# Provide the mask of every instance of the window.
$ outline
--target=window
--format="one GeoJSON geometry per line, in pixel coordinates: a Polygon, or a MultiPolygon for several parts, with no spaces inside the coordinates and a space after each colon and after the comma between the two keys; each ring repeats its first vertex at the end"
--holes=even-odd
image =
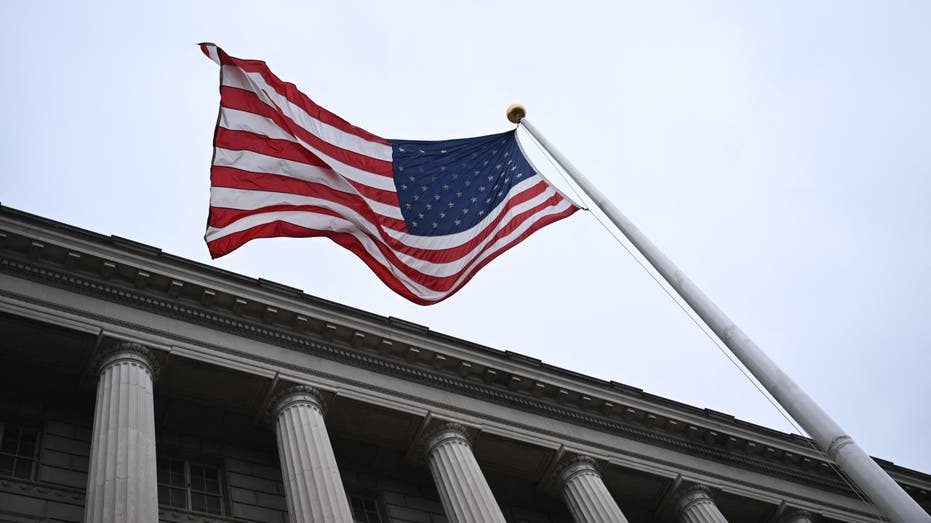
{"type": "Polygon", "coordinates": [[[158,496],[160,504],[194,511],[222,515],[222,489],[220,479],[220,469],[172,458],[159,458],[157,462],[158,496]]]}
{"type": "Polygon", "coordinates": [[[0,424],[0,476],[12,477],[26,479],[32,479],[33,469],[36,459],[37,449],[38,431],[34,429],[8,425],[0,424]]]}
{"type": "Polygon", "coordinates": [[[381,523],[384,521],[381,514],[377,500],[373,497],[353,493],[349,493],[349,501],[354,523],[381,523]]]}

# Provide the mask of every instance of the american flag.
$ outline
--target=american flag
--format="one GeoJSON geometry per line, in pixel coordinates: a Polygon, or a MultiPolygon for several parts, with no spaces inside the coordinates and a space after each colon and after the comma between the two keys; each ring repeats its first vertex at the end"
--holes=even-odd
{"type": "Polygon", "coordinates": [[[389,288],[417,304],[432,304],[451,296],[472,278],[481,267],[543,226],[573,214],[578,208],[543,179],[522,154],[515,131],[481,137],[440,141],[387,140],[354,126],[310,100],[293,85],[277,78],[262,61],[234,58],[213,44],[201,44],[202,51],[220,66],[220,111],[214,141],[208,225],[205,238],[211,255],[217,259],[254,238],[326,236],[359,256],[389,288]]]}

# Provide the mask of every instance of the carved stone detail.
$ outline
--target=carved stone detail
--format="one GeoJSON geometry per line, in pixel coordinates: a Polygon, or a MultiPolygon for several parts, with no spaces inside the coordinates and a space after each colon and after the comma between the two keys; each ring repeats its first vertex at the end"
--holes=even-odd
{"type": "Polygon", "coordinates": [[[98,352],[94,365],[98,372],[102,372],[106,366],[124,362],[141,366],[151,377],[153,381],[157,379],[160,368],[155,357],[154,351],[138,343],[134,342],[118,340],[108,340],[98,352]]]}

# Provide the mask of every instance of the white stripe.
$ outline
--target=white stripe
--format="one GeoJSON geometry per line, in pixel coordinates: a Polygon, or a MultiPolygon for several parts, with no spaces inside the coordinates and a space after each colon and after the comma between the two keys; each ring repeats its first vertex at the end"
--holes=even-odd
{"type": "MultiPolygon", "coordinates": [[[[493,245],[474,259],[474,263],[460,275],[455,284],[446,291],[436,291],[415,282],[384,257],[373,240],[356,228],[355,224],[347,220],[331,216],[308,212],[293,211],[289,212],[274,212],[250,216],[236,222],[238,230],[245,230],[262,224],[280,220],[310,229],[347,233],[358,239],[368,254],[384,267],[412,293],[424,300],[437,301],[455,292],[476,269],[481,262],[495,254],[541,219],[563,212],[572,206],[571,202],[564,199],[558,205],[542,211],[534,216],[512,232],[496,241],[493,245]]],[[[210,242],[229,234],[225,231],[234,225],[222,229],[208,228],[206,240],[210,242]]]]}
{"type": "Polygon", "coordinates": [[[287,132],[276,124],[269,118],[249,112],[225,107],[221,107],[220,112],[219,127],[235,131],[245,131],[275,139],[280,139],[295,142],[299,142],[294,136],[287,132]]]}
{"type": "Polygon", "coordinates": [[[403,215],[398,207],[367,198],[356,190],[349,182],[330,169],[275,157],[247,150],[233,150],[216,147],[213,165],[233,168],[256,173],[270,173],[324,185],[338,191],[360,196],[371,209],[380,215],[403,221],[403,215]]]}
{"type": "MultiPolygon", "coordinates": [[[[282,193],[213,187],[211,191],[211,205],[219,207],[246,210],[256,210],[275,205],[311,205],[330,209],[357,225],[361,231],[374,238],[380,238],[381,234],[378,228],[352,209],[326,199],[282,193]]],[[[507,227],[514,218],[522,213],[535,207],[554,195],[555,191],[551,189],[510,209],[502,218],[501,222],[481,241],[477,245],[457,259],[448,262],[438,263],[418,258],[389,247],[402,263],[426,275],[441,277],[453,276],[459,272],[494,239],[495,234],[507,227]]],[[[208,241],[243,230],[234,223],[224,228],[222,233],[209,237],[208,241]]],[[[443,236],[431,237],[437,241],[431,249],[441,250],[449,248],[444,243],[443,236]]],[[[467,231],[474,235],[480,233],[482,229],[471,228],[467,231]]],[[[277,211],[284,215],[293,211],[277,211]]]]}
{"type": "Polygon", "coordinates": [[[222,65],[217,49],[217,46],[213,44],[205,44],[208,52],[208,57],[213,61],[219,65],[222,65]]]}
{"type": "Polygon", "coordinates": [[[417,296],[434,296],[439,297],[443,295],[432,291],[426,287],[411,280],[399,269],[385,258],[373,240],[365,234],[360,232],[356,224],[343,218],[320,214],[307,211],[290,211],[286,212],[274,212],[248,216],[220,230],[209,226],[205,238],[208,243],[232,233],[275,221],[283,221],[309,229],[351,234],[360,241],[368,254],[384,267],[410,291],[417,296]],[[227,231],[233,227],[237,230],[227,231]]]}
{"type": "Polygon", "coordinates": [[[225,65],[222,78],[222,84],[227,86],[265,94],[266,103],[277,109],[303,128],[323,140],[344,149],[373,158],[390,162],[392,158],[392,147],[382,143],[370,141],[332,126],[313,117],[304,109],[277,92],[259,73],[245,71],[235,65],[225,65]]]}
{"type": "Polygon", "coordinates": [[[397,192],[393,179],[389,177],[372,173],[340,162],[324,154],[303,140],[283,129],[270,119],[253,113],[226,108],[221,108],[221,116],[220,127],[232,130],[244,130],[272,138],[280,137],[296,143],[307,149],[324,162],[344,176],[357,183],[382,190],[397,192]],[[222,121],[223,115],[222,111],[229,111],[227,122],[222,121]],[[244,116],[245,120],[241,123],[237,117],[244,116]]]}

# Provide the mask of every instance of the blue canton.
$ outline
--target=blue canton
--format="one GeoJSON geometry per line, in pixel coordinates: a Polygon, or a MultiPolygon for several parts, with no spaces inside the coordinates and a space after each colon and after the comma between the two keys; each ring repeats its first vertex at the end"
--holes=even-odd
{"type": "Polygon", "coordinates": [[[436,236],[458,233],[474,226],[483,219],[504,200],[513,186],[536,174],[521,152],[513,130],[505,133],[474,138],[439,141],[418,141],[390,140],[393,147],[393,163],[394,179],[402,213],[410,233],[422,236],[436,236]]]}

